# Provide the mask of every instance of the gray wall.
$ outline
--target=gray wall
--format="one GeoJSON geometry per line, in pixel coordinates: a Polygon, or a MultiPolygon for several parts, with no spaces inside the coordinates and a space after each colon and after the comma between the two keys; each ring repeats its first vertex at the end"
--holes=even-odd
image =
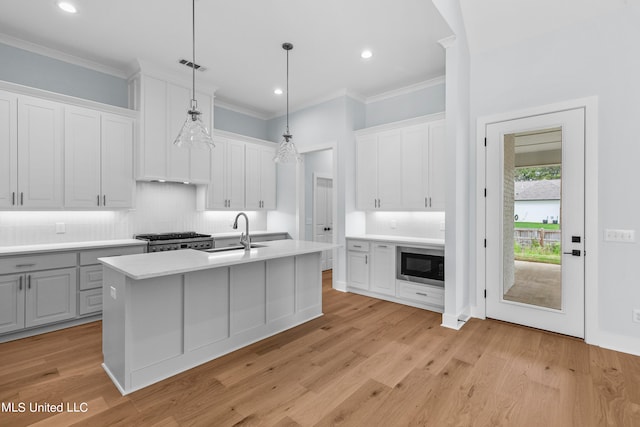
{"type": "Polygon", "coordinates": [[[366,106],[366,120],[365,127],[369,127],[402,120],[445,111],[445,83],[440,84],[428,87],[406,94],[400,95],[375,102],[368,103],[366,106]]]}
{"type": "Polygon", "coordinates": [[[217,129],[235,133],[260,139],[267,139],[267,121],[259,118],[254,117],[217,106],[214,106],[214,127],[217,129]]]}
{"type": "MultiPolygon", "coordinates": [[[[640,64],[637,53],[637,42],[640,38],[640,4],[629,2],[618,12],[601,16],[591,21],[565,27],[553,32],[510,46],[472,56],[471,79],[471,119],[474,124],[478,117],[550,104],[594,95],[598,97],[598,216],[598,258],[589,260],[598,264],[598,317],[601,339],[607,345],[627,349],[634,348],[640,353],[640,325],[632,322],[632,309],[640,307],[640,287],[637,282],[640,275],[640,245],[603,241],[603,229],[640,229],[640,200],[637,190],[625,191],[627,183],[636,183],[640,145],[637,138],[640,133],[640,105],[638,101],[640,94],[640,64]]],[[[470,144],[475,147],[475,126],[470,144]]],[[[475,165],[475,148],[471,164],[475,165]]],[[[475,236],[474,222],[470,233],[475,236]]],[[[470,175],[475,178],[475,166],[470,175]]]]}
{"type": "Polygon", "coordinates": [[[114,76],[24,50],[0,43],[0,80],[1,80],[62,94],[120,107],[128,108],[128,91],[126,79],[114,76]]]}

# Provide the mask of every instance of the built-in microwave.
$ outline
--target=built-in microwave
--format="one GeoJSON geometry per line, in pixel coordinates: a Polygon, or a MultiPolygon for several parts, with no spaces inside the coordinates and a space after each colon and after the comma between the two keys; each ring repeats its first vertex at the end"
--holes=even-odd
{"type": "Polygon", "coordinates": [[[405,281],[414,282],[444,287],[444,249],[407,247],[397,246],[397,279],[405,281]]]}

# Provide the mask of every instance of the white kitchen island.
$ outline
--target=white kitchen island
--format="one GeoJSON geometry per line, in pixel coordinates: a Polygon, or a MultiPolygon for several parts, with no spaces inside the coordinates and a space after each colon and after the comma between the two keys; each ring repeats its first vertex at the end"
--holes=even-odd
{"type": "Polygon", "coordinates": [[[100,259],[104,267],[103,306],[103,367],[123,395],[129,393],[322,315],[321,251],[337,247],[331,244],[291,240],[262,242],[260,248],[210,253],[191,249],[105,258],[100,259]]]}

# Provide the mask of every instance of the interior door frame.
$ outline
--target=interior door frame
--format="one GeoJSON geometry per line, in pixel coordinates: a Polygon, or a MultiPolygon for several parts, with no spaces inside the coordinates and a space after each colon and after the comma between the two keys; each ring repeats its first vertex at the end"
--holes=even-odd
{"type": "Polygon", "coordinates": [[[584,108],[585,112],[585,235],[584,243],[585,263],[585,343],[595,343],[599,342],[598,325],[598,306],[597,302],[598,288],[598,245],[599,241],[598,224],[598,164],[597,160],[598,146],[598,97],[588,97],[482,117],[477,118],[476,144],[476,280],[475,305],[472,312],[473,317],[486,319],[486,251],[485,247],[486,201],[484,194],[486,186],[486,151],[485,147],[486,129],[488,125],[501,122],[580,108],[584,108]]]}

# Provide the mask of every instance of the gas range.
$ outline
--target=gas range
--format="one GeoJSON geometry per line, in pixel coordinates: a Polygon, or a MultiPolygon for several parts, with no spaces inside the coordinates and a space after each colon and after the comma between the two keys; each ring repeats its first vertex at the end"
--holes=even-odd
{"type": "Polygon", "coordinates": [[[135,235],[134,238],[148,242],[148,248],[147,252],[155,252],[185,249],[191,249],[204,250],[213,248],[213,239],[211,235],[199,234],[195,232],[177,232],[173,233],[156,233],[135,235]]]}

